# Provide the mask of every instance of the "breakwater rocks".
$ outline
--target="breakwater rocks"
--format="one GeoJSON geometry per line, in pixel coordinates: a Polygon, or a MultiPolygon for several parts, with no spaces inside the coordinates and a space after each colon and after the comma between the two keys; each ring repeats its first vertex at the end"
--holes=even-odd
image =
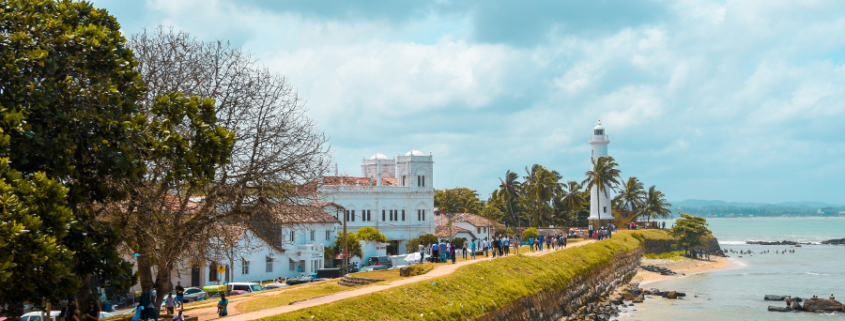
{"type": "MultiPolygon", "coordinates": [[[[675,240],[645,240],[642,246],[644,247],[644,253],[655,254],[661,254],[678,250],[673,245],[677,243],[675,240]]],[[[710,255],[725,257],[725,254],[718,243],[717,238],[710,238],[705,241],[705,246],[701,249],[709,251],[710,255]]]]}
{"type": "Polygon", "coordinates": [[[666,268],[656,266],[652,265],[643,265],[645,266],[641,266],[644,270],[661,274],[662,275],[677,275],[677,273],[666,268]]]}
{"type": "Polygon", "coordinates": [[[836,245],[845,245],[845,238],[840,238],[842,239],[833,239],[825,241],[822,241],[821,244],[836,245]]]}
{"type": "Polygon", "coordinates": [[[845,312],[845,305],[834,299],[827,299],[811,298],[805,301],[803,306],[799,303],[805,300],[798,297],[792,297],[780,295],[765,295],[763,300],[770,301],[785,301],[789,297],[791,303],[783,306],[768,306],[768,311],[777,312],[784,312],[803,311],[819,313],[845,312]]]}
{"type": "Polygon", "coordinates": [[[589,271],[575,276],[570,279],[566,287],[549,289],[521,298],[514,302],[496,310],[484,314],[475,319],[480,321],[565,320],[578,320],[579,315],[584,320],[608,320],[614,311],[618,311],[619,307],[606,300],[617,287],[630,281],[636,273],[639,268],[643,247],[632,250],[618,253],[605,264],[596,267],[589,271]]]}

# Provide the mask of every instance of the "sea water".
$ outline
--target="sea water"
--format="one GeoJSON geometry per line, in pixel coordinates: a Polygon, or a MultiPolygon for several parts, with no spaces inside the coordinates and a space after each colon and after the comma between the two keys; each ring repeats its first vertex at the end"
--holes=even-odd
{"type": "MultiPolygon", "coordinates": [[[[817,243],[825,240],[845,237],[845,218],[711,218],[706,221],[723,250],[752,251],[753,255],[728,254],[738,265],[733,269],[694,274],[641,285],[642,288],[657,288],[664,292],[673,290],[687,293],[686,297],[675,300],[646,296],[645,302],[626,309],[620,320],[845,320],[845,314],[819,314],[803,312],[792,312],[784,313],[767,311],[767,306],[786,306],[784,301],[763,301],[764,295],[771,294],[807,298],[816,295],[821,298],[828,298],[832,293],[840,300],[845,298],[845,246],[826,245],[778,246],[750,245],[744,243],[749,240],[770,241],[786,240],[817,243]],[[774,254],[792,248],[796,253],[774,254]],[[768,249],[770,253],[760,254],[768,249]]],[[[672,226],[669,220],[667,227],[672,226]]]]}

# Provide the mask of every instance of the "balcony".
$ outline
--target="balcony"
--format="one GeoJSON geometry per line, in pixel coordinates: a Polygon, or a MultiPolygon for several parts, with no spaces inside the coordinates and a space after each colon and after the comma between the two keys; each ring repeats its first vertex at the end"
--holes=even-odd
{"type": "Polygon", "coordinates": [[[609,135],[591,135],[591,141],[609,141],[609,135]]]}

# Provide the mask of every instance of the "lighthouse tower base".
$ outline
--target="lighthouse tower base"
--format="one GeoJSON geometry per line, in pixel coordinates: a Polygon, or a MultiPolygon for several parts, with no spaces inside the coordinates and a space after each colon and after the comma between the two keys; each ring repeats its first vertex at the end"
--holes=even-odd
{"type": "Polygon", "coordinates": [[[601,227],[606,227],[609,225],[607,224],[612,224],[616,225],[615,219],[612,216],[607,218],[603,217],[600,220],[596,218],[590,218],[588,219],[589,229],[591,230],[595,230],[600,228],[601,227]]]}

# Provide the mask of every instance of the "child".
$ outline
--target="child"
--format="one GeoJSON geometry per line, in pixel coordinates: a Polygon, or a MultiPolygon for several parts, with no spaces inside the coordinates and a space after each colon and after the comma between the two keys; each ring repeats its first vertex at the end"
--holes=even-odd
{"type": "Polygon", "coordinates": [[[218,302],[218,313],[219,317],[222,317],[227,316],[227,310],[228,300],[226,299],[225,292],[221,292],[221,298],[218,302]]]}

